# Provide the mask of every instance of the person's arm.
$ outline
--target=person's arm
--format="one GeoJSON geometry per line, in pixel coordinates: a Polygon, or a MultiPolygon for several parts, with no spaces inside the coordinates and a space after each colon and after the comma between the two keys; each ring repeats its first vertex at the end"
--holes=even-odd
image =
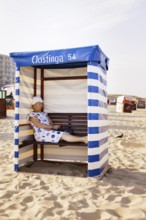
{"type": "Polygon", "coordinates": [[[47,115],[49,123],[51,124],[49,125],[53,125],[52,121],[48,115],[47,115]]]}
{"type": "Polygon", "coordinates": [[[52,130],[53,129],[53,125],[49,125],[41,123],[37,117],[35,116],[32,117],[31,118],[30,116],[29,121],[31,121],[36,127],[41,128],[48,130],[52,130]]]}
{"type": "Polygon", "coordinates": [[[52,121],[48,115],[48,118],[49,122],[52,127],[52,129],[56,130],[60,128],[60,125],[55,125],[57,124],[53,125],[52,121]]]}
{"type": "Polygon", "coordinates": [[[52,129],[57,130],[60,128],[60,125],[54,124],[56,125],[52,125],[52,129]]]}

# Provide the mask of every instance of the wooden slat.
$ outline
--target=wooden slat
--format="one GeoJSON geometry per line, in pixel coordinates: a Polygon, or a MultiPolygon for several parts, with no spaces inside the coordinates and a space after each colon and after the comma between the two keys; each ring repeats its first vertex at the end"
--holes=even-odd
{"type": "Polygon", "coordinates": [[[83,79],[87,79],[87,76],[70,76],[68,77],[42,77],[42,80],[48,81],[57,80],[69,80],[80,79],[78,80],[83,79]]]}
{"type": "Polygon", "coordinates": [[[31,124],[29,123],[23,123],[18,125],[21,127],[22,126],[27,126],[31,124]]]}
{"type": "Polygon", "coordinates": [[[35,66],[34,71],[34,94],[32,95],[36,96],[37,94],[36,93],[37,83],[36,85],[37,75],[37,68],[35,66]]]}
{"type": "Polygon", "coordinates": [[[57,124],[68,125],[73,129],[74,135],[84,136],[87,135],[87,113],[50,113],[49,116],[54,124],[57,124]]]}

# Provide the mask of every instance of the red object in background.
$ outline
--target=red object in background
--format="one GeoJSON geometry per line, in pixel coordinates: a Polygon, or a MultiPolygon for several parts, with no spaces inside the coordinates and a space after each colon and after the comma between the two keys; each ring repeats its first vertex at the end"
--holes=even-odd
{"type": "Polygon", "coordinates": [[[125,97],[123,103],[126,104],[132,105],[132,101],[130,100],[126,100],[125,97]]]}

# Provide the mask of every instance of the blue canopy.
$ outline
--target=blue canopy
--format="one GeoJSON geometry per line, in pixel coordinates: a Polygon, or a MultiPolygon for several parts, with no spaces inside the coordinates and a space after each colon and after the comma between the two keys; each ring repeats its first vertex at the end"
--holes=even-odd
{"type": "Polygon", "coordinates": [[[98,62],[98,63],[103,69],[107,70],[108,68],[108,63],[109,59],[108,58],[102,51],[98,45],[93,46],[84,47],[76,48],[65,49],[55,50],[42,51],[26,52],[16,52],[10,53],[10,56],[16,64],[17,69],[18,69],[22,66],[46,66],[57,65],[62,66],[60,65],[70,64],[74,66],[73,64],[85,63],[84,64],[91,61],[94,62],[98,62]]]}

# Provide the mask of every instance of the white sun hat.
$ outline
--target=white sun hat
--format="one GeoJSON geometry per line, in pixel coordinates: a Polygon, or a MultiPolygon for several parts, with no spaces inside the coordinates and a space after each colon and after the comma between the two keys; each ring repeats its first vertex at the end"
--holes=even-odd
{"type": "Polygon", "coordinates": [[[32,105],[33,105],[39,102],[42,103],[43,103],[43,102],[42,98],[38,96],[34,96],[32,100],[32,105]]]}

